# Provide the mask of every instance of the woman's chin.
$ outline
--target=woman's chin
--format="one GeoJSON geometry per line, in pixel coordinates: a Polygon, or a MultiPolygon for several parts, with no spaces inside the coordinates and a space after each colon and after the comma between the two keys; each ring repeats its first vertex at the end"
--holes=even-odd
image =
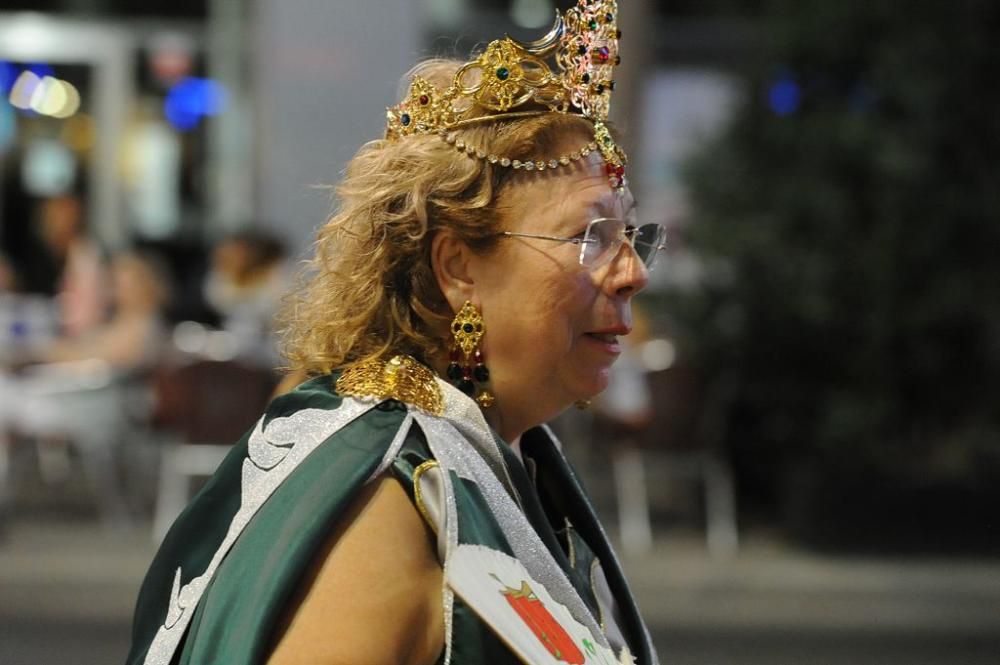
{"type": "Polygon", "coordinates": [[[595,397],[601,393],[608,387],[610,379],[610,368],[603,368],[592,373],[586,377],[582,378],[578,386],[578,390],[574,391],[577,396],[574,401],[589,400],[595,397]]]}

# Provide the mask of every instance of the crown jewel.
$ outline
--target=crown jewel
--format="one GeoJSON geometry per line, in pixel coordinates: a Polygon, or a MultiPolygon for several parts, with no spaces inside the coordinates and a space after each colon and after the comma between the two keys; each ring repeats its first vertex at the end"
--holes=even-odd
{"type": "Polygon", "coordinates": [[[611,184],[616,188],[624,187],[625,153],[614,141],[606,125],[611,93],[615,86],[613,71],[620,62],[618,43],[621,33],[617,26],[617,0],[579,0],[577,6],[561,14],[557,11],[554,26],[546,36],[534,42],[522,43],[508,37],[493,41],[473,60],[464,64],[456,73],[449,87],[443,91],[421,76],[413,76],[407,97],[397,106],[387,109],[386,138],[392,140],[411,135],[436,133],[466,154],[504,166],[528,170],[564,167],[598,149],[604,159],[611,184]],[[456,139],[453,130],[470,124],[505,118],[539,115],[546,112],[577,113],[593,121],[595,133],[594,141],[576,152],[561,156],[522,161],[491,154],[456,139]],[[545,107],[549,111],[515,110],[528,103],[545,107]],[[482,108],[492,112],[482,116],[482,108]]]}

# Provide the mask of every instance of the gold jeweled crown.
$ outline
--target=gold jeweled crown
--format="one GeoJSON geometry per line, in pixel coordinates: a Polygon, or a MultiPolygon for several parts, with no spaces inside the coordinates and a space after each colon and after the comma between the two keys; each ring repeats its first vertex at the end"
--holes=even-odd
{"type": "Polygon", "coordinates": [[[614,141],[606,125],[611,93],[615,86],[613,71],[620,62],[618,43],[621,33],[617,26],[617,0],[578,0],[577,6],[561,14],[557,11],[555,25],[544,38],[525,44],[508,37],[491,42],[477,58],[466,63],[457,71],[450,86],[443,91],[421,76],[413,76],[407,98],[387,111],[386,139],[393,140],[415,134],[437,134],[461,152],[506,167],[538,171],[566,166],[596,151],[601,151],[612,187],[621,188],[625,185],[624,168],[628,157],[614,141]],[[534,116],[550,112],[579,114],[594,122],[594,140],[579,150],[565,155],[521,161],[490,153],[460,140],[452,130],[468,125],[500,119],[534,116]],[[544,106],[547,110],[514,110],[528,103],[544,106]],[[481,116],[482,108],[493,112],[481,116]]]}

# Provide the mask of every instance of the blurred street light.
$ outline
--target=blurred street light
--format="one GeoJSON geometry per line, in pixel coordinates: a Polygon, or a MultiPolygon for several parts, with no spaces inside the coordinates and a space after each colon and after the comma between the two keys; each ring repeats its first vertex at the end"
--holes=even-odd
{"type": "Polygon", "coordinates": [[[77,112],[81,102],[78,90],[70,83],[49,75],[40,76],[30,69],[25,69],[16,79],[10,91],[9,100],[12,106],[25,111],[31,111],[43,115],[61,119],[68,118],[77,112]]]}

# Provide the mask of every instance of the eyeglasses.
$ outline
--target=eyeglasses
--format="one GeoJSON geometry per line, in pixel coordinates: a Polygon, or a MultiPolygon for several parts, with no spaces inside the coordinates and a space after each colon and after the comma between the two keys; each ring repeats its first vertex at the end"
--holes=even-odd
{"type": "Polygon", "coordinates": [[[652,270],[658,256],[666,246],[666,230],[664,226],[654,223],[644,224],[638,227],[629,225],[623,220],[611,218],[599,218],[591,221],[582,234],[571,238],[555,236],[507,231],[500,232],[499,235],[515,237],[521,237],[572,243],[580,246],[579,264],[588,269],[595,269],[605,264],[615,257],[624,241],[629,243],[648,270],[652,270]]]}

